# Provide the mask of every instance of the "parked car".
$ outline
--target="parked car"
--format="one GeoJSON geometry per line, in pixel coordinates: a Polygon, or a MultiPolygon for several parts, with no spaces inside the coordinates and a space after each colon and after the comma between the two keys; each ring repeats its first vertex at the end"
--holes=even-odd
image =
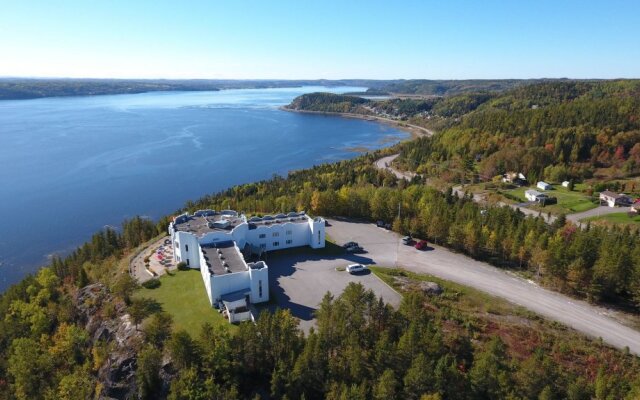
{"type": "Polygon", "coordinates": [[[376,223],[377,227],[386,227],[386,225],[384,221],[380,220],[379,219],[376,223]]]}
{"type": "Polygon", "coordinates": [[[351,246],[346,248],[345,250],[349,253],[360,253],[364,251],[364,250],[361,246],[357,245],[355,246],[351,246]]]}
{"type": "Polygon", "coordinates": [[[392,224],[388,223],[387,222],[384,226],[385,229],[390,230],[392,229],[392,224]]]}
{"type": "Polygon", "coordinates": [[[413,242],[413,238],[412,240],[411,236],[406,236],[402,238],[402,243],[405,245],[411,245],[413,242]]]}
{"type": "Polygon", "coordinates": [[[363,272],[368,269],[367,268],[367,267],[361,264],[351,264],[346,267],[346,271],[351,274],[355,274],[363,272]]]}
{"type": "Polygon", "coordinates": [[[419,250],[425,250],[428,246],[428,245],[427,241],[423,240],[421,240],[417,242],[414,247],[419,250]]]}
{"type": "Polygon", "coordinates": [[[346,248],[353,247],[357,247],[360,245],[356,242],[351,241],[351,242],[344,243],[342,247],[346,249],[346,248]]]}

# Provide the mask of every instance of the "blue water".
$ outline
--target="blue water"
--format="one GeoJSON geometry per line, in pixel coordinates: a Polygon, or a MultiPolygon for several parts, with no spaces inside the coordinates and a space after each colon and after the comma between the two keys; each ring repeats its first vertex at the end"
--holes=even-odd
{"type": "Polygon", "coordinates": [[[177,210],[188,200],[238,184],[266,178],[292,170],[355,156],[354,147],[378,148],[406,137],[405,133],[386,126],[367,121],[285,112],[277,109],[300,94],[319,90],[340,92],[364,90],[352,87],[334,88],[305,87],[282,89],[234,90],[215,92],[166,92],[129,95],[59,98],[0,102],[0,291],[47,262],[49,255],[69,252],[106,225],[118,226],[123,219],[138,215],[156,218],[177,210]]]}

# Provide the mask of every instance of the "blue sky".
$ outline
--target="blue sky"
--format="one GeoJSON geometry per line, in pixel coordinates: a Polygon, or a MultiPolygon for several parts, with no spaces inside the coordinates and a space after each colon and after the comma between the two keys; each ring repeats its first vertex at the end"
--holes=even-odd
{"type": "Polygon", "coordinates": [[[24,1],[0,0],[0,76],[44,76],[59,77],[280,79],[345,78],[371,78],[375,79],[410,78],[441,79],[567,77],[575,78],[640,78],[640,1],[532,1],[398,1],[354,0],[332,1],[265,1],[203,0],[199,1],[93,0],[24,1]]]}

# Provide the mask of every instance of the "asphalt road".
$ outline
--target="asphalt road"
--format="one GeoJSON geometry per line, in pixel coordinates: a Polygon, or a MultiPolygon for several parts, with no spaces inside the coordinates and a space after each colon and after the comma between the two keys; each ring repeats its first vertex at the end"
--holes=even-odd
{"type": "Polygon", "coordinates": [[[428,251],[419,251],[410,246],[405,246],[399,243],[399,236],[394,233],[377,227],[373,224],[331,220],[327,232],[339,244],[355,240],[368,251],[366,257],[380,266],[400,266],[413,272],[429,274],[478,289],[524,307],[545,317],[562,323],[594,338],[602,338],[604,342],[621,349],[628,345],[631,352],[640,355],[640,332],[626,326],[607,315],[607,309],[589,304],[540,287],[534,283],[494,267],[435,245],[428,251]]]}
{"type": "Polygon", "coordinates": [[[410,181],[416,174],[412,172],[400,171],[396,169],[391,166],[392,162],[400,155],[396,154],[390,156],[384,157],[378,160],[373,164],[379,169],[385,169],[395,175],[399,179],[404,179],[410,181]]]}
{"type": "Polygon", "coordinates": [[[578,213],[568,214],[567,219],[575,223],[579,223],[579,220],[591,217],[605,215],[615,213],[625,213],[630,211],[631,207],[616,207],[600,206],[593,209],[578,213]]]}
{"type": "Polygon", "coordinates": [[[401,296],[371,272],[356,275],[352,275],[344,271],[337,271],[336,267],[345,267],[349,264],[356,263],[371,264],[371,260],[367,255],[343,254],[333,256],[316,252],[310,251],[306,254],[282,255],[275,253],[268,257],[269,273],[271,295],[274,296],[279,306],[290,310],[293,315],[300,319],[300,327],[306,332],[315,325],[314,312],[327,292],[331,292],[335,296],[339,296],[350,282],[360,282],[368,289],[372,289],[377,296],[383,298],[385,302],[397,307],[401,300],[401,296]]]}

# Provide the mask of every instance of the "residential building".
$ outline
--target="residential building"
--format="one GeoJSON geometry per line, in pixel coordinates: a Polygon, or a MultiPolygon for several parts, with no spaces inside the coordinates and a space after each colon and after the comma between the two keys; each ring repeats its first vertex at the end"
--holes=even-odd
{"type": "Polygon", "coordinates": [[[539,181],[537,184],[537,188],[543,190],[551,190],[553,189],[552,185],[543,181],[539,181]]]}
{"type": "Polygon", "coordinates": [[[507,183],[511,183],[515,184],[519,186],[522,186],[527,184],[527,180],[525,176],[521,173],[511,172],[506,172],[502,177],[502,182],[507,183]]]}
{"type": "Polygon", "coordinates": [[[610,207],[623,206],[621,207],[630,206],[633,202],[633,200],[629,195],[615,193],[607,190],[600,193],[599,197],[601,204],[606,205],[610,207]]]}
{"type": "Polygon", "coordinates": [[[246,263],[245,258],[260,257],[264,252],[302,246],[321,248],[325,246],[325,220],[319,217],[311,218],[303,212],[249,218],[232,210],[225,210],[218,212],[211,210],[200,210],[192,214],[186,213],[175,217],[169,228],[176,262],[185,262],[191,269],[200,269],[209,301],[212,306],[221,303],[225,305],[231,322],[248,319],[250,304],[269,301],[269,289],[268,266],[264,261],[246,263]]]}
{"type": "Polygon", "coordinates": [[[545,194],[532,189],[530,189],[525,191],[525,196],[527,200],[535,202],[543,202],[549,197],[545,194]]]}

